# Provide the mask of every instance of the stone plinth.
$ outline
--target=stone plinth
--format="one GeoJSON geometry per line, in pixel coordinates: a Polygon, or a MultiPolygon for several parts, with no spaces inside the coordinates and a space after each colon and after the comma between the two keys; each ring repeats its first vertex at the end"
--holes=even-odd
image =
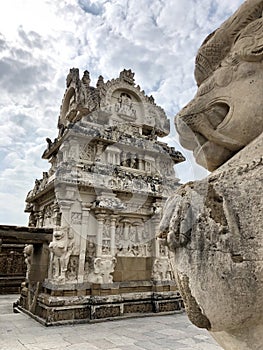
{"type": "Polygon", "coordinates": [[[57,287],[47,282],[43,283],[42,290],[37,297],[38,303],[28,311],[28,290],[25,286],[22,290],[19,305],[15,305],[16,310],[21,310],[27,313],[43,324],[47,326],[57,325],[71,323],[80,323],[93,322],[118,318],[129,317],[159,313],[168,313],[183,310],[183,306],[182,301],[175,282],[153,282],[152,281],[116,282],[108,284],[92,284],[88,283],[76,284],[66,284],[57,287]]]}

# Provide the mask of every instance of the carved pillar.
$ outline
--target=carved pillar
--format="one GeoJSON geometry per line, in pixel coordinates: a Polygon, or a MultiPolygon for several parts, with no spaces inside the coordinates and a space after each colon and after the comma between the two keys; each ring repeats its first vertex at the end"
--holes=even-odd
{"type": "Polygon", "coordinates": [[[115,256],[115,249],[116,251],[115,242],[116,225],[116,222],[117,218],[118,217],[114,216],[111,218],[110,229],[111,245],[111,255],[114,256],[115,256]]]}
{"type": "MultiPolygon", "coordinates": [[[[155,258],[156,256],[156,258],[160,256],[160,240],[161,239],[157,238],[153,238],[153,248],[154,248],[152,253],[155,258]]],[[[158,230],[158,228],[160,221],[160,216],[157,214],[158,215],[154,215],[154,216],[151,221],[152,221],[152,228],[154,233],[154,237],[155,237],[156,234],[158,230]]]]}
{"type": "Polygon", "coordinates": [[[98,142],[97,145],[96,155],[96,159],[95,160],[99,162],[102,161],[102,156],[104,145],[102,142],[98,142]]]}
{"type": "Polygon", "coordinates": [[[136,154],[131,153],[130,158],[130,167],[132,168],[136,168],[136,154]]]}
{"type": "Polygon", "coordinates": [[[120,152],[116,153],[116,164],[119,165],[120,165],[120,152]]]}
{"type": "Polygon", "coordinates": [[[154,171],[153,167],[153,164],[155,164],[155,160],[154,158],[149,156],[150,155],[145,155],[144,160],[145,158],[145,171],[148,173],[152,173],[153,169],[154,171]]]}
{"type": "Polygon", "coordinates": [[[128,166],[127,161],[127,153],[123,151],[121,157],[121,165],[127,167],[128,166]]]}
{"type": "Polygon", "coordinates": [[[70,225],[71,220],[70,217],[70,210],[72,203],[71,201],[63,200],[64,201],[60,201],[60,208],[62,213],[61,222],[61,227],[69,227],[70,225]]]}
{"type": "Polygon", "coordinates": [[[110,151],[110,162],[111,164],[115,164],[115,156],[114,152],[110,151]]]}
{"type": "Polygon", "coordinates": [[[33,213],[32,211],[33,218],[32,216],[33,221],[35,224],[34,225],[35,227],[39,227],[38,216],[38,211],[34,211],[33,213]]]}
{"type": "Polygon", "coordinates": [[[66,161],[67,161],[68,157],[69,149],[69,145],[68,141],[64,141],[61,146],[60,149],[59,154],[58,152],[59,157],[58,158],[58,162],[63,161],[61,160],[66,161]]]}
{"type": "Polygon", "coordinates": [[[155,253],[154,251],[155,257],[159,257],[160,255],[160,240],[161,239],[157,238],[156,237],[154,247],[155,253]]]}
{"type": "Polygon", "coordinates": [[[53,221],[54,226],[60,226],[61,224],[61,216],[59,204],[56,202],[54,205],[53,212],[54,210],[53,221]]]}
{"type": "Polygon", "coordinates": [[[100,213],[96,215],[96,217],[98,224],[97,236],[96,245],[96,256],[98,257],[102,256],[102,247],[103,229],[104,221],[105,217],[105,213],[100,213]]]}
{"type": "Polygon", "coordinates": [[[129,240],[129,236],[130,222],[129,220],[123,220],[124,225],[123,234],[123,239],[125,240],[129,240]]]}
{"type": "Polygon", "coordinates": [[[84,281],[85,260],[86,252],[87,241],[88,227],[90,210],[90,206],[87,206],[83,205],[82,208],[82,216],[81,231],[80,244],[79,257],[78,276],[78,282],[81,283],[84,281]]]}
{"type": "Polygon", "coordinates": [[[143,161],[140,155],[138,158],[138,169],[140,170],[144,170],[143,163],[143,161]]]}
{"type": "Polygon", "coordinates": [[[44,213],[42,209],[39,213],[38,217],[39,219],[38,223],[38,227],[43,227],[44,219],[44,213]]]}
{"type": "Polygon", "coordinates": [[[79,158],[79,142],[78,140],[73,138],[74,139],[70,139],[69,144],[70,144],[69,147],[69,151],[68,155],[70,159],[78,160],[79,158]]]}

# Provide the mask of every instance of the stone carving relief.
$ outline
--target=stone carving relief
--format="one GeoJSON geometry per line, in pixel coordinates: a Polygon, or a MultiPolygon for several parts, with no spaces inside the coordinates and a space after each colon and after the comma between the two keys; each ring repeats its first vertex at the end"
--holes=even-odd
{"type": "Polygon", "coordinates": [[[150,256],[152,249],[152,244],[147,230],[147,226],[142,220],[136,221],[128,219],[122,219],[116,223],[116,236],[115,236],[117,251],[117,256],[134,256],[143,257],[150,256]]]}
{"type": "Polygon", "coordinates": [[[86,145],[81,147],[80,154],[80,159],[92,162],[93,160],[94,162],[95,153],[94,146],[89,144],[86,145]]]}
{"type": "Polygon", "coordinates": [[[110,219],[106,219],[104,222],[103,228],[102,239],[102,255],[110,255],[111,251],[111,235],[110,231],[111,223],[110,219]]]}
{"type": "Polygon", "coordinates": [[[39,187],[39,190],[43,190],[46,186],[48,182],[49,176],[48,177],[48,172],[43,172],[43,176],[39,187]]]}
{"type": "Polygon", "coordinates": [[[51,253],[51,268],[50,275],[51,279],[53,279],[58,282],[65,282],[66,277],[66,273],[68,270],[68,263],[74,247],[74,238],[73,234],[69,230],[69,229],[65,227],[60,227],[62,228],[57,227],[54,231],[53,236],[53,241],[49,245],[49,249],[51,253]]]}
{"type": "Polygon", "coordinates": [[[89,101],[89,93],[90,79],[89,72],[86,70],[85,70],[82,78],[81,81],[80,85],[79,98],[83,105],[86,105],[89,101]]]}
{"type": "Polygon", "coordinates": [[[89,279],[88,278],[88,276],[93,270],[94,265],[94,261],[96,254],[96,244],[92,241],[94,241],[96,237],[93,237],[91,236],[87,238],[87,244],[85,258],[85,266],[84,270],[85,276],[85,280],[89,279]]]}
{"type": "Polygon", "coordinates": [[[125,119],[130,120],[135,120],[136,118],[136,110],[132,101],[131,97],[128,93],[122,92],[119,97],[118,100],[118,101],[115,105],[115,110],[117,113],[119,115],[125,119]]]}
{"type": "Polygon", "coordinates": [[[66,276],[66,280],[69,281],[77,281],[78,275],[78,269],[79,257],[76,255],[70,255],[67,267],[66,276]]]}
{"type": "Polygon", "coordinates": [[[167,248],[168,250],[166,242],[164,239],[158,239],[159,253],[160,257],[164,257],[167,256],[167,248]]]}
{"type": "Polygon", "coordinates": [[[102,208],[112,210],[117,209],[121,210],[126,208],[125,204],[118,198],[112,196],[110,197],[106,197],[106,195],[104,196],[99,196],[97,200],[94,202],[93,206],[97,208],[102,208]]]}
{"type": "Polygon", "coordinates": [[[116,141],[118,141],[127,135],[138,136],[138,138],[141,134],[140,133],[140,127],[135,125],[131,125],[130,123],[124,123],[124,122],[121,124],[119,124],[112,126],[110,130],[112,134],[113,139],[116,141]]]}
{"type": "Polygon", "coordinates": [[[170,176],[174,175],[174,171],[172,162],[169,160],[160,160],[159,165],[158,163],[159,168],[158,171],[160,171],[162,173],[166,173],[168,177],[169,176],[170,176]]]}
{"type": "Polygon", "coordinates": [[[167,119],[164,110],[163,110],[160,108],[156,108],[156,106],[152,105],[148,105],[147,114],[147,120],[149,124],[149,125],[154,126],[158,129],[164,129],[168,127],[168,131],[170,126],[168,121],[168,125],[167,123],[167,119]]]}
{"type": "Polygon", "coordinates": [[[117,259],[113,257],[104,257],[102,258],[98,257],[94,259],[93,270],[93,271],[89,273],[88,277],[88,282],[95,283],[111,283],[113,282],[113,278],[111,274],[114,272],[114,269],[116,265],[117,259]]]}
{"type": "Polygon", "coordinates": [[[82,221],[82,213],[80,212],[72,212],[71,215],[71,222],[72,224],[81,225],[82,221]]]}
{"type": "MultiPolygon", "coordinates": [[[[37,219],[34,205],[30,203],[27,203],[25,208],[25,212],[30,213],[28,226],[31,227],[36,227],[37,223],[37,219]]],[[[30,191],[27,196],[27,199],[30,198],[30,193],[31,195],[32,191],[30,191]]]]}
{"type": "Polygon", "coordinates": [[[59,137],[62,137],[65,131],[69,128],[70,123],[78,121],[85,115],[94,110],[98,106],[99,100],[99,93],[95,93],[94,88],[90,86],[90,79],[88,71],[84,71],[82,79],[79,78],[79,69],[71,68],[67,78],[67,89],[62,103],[59,121],[58,125],[59,129],[59,137]]]}
{"type": "Polygon", "coordinates": [[[124,69],[121,73],[120,71],[120,77],[119,79],[123,81],[129,83],[127,84],[134,85],[135,83],[134,76],[135,74],[130,70],[132,69],[126,70],[128,69],[124,69]]]}
{"type": "Polygon", "coordinates": [[[66,84],[67,88],[71,85],[75,85],[76,86],[78,84],[79,80],[79,69],[75,68],[71,68],[67,76],[66,80],[66,84]]]}
{"type": "Polygon", "coordinates": [[[24,263],[23,254],[14,250],[10,250],[12,251],[5,251],[0,254],[0,262],[1,274],[4,275],[24,275],[25,271],[24,267],[24,263]]]}
{"type": "Polygon", "coordinates": [[[27,245],[26,245],[23,251],[23,253],[25,258],[26,268],[27,266],[26,275],[26,280],[30,279],[29,278],[29,277],[31,266],[33,251],[33,245],[29,244],[27,245]]]}
{"type": "Polygon", "coordinates": [[[160,258],[156,258],[153,265],[152,275],[152,279],[156,281],[168,280],[172,280],[173,278],[172,268],[169,260],[167,256],[166,257],[160,258]]]}
{"type": "Polygon", "coordinates": [[[52,227],[54,223],[53,222],[53,205],[49,205],[45,206],[42,216],[43,216],[42,219],[43,221],[41,226],[50,227],[52,227]]]}

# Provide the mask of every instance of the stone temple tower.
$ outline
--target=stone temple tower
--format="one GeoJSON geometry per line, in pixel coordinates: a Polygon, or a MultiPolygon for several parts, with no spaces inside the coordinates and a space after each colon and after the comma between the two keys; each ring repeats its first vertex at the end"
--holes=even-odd
{"type": "Polygon", "coordinates": [[[36,180],[34,189],[28,193],[26,211],[30,213],[29,226],[53,228],[53,239],[39,260],[39,252],[33,252],[32,261],[37,261],[41,261],[41,271],[36,278],[36,266],[32,266],[20,298],[20,308],[28,311],[45,324],[85,321],[145,313],[171,311],[180,308],[180,300],[174,280],[167,249],[155,235],[164,201],[178,186],[178,181],[175,177],[174,165],[185,160],[182,154],[158,139],[169,134],[169,122],[162,108],[156,105],[152,96],[148,97],[134,81],[134,73],[130,70],[123,70],[118,78],[105,82],[101,75],[98,79],[96,87],[90,86],[89,72],[85,71],[81,80],[78,69],[72,68],[69,73],[66,82],[67,86],[61,107],[58,123],[58,136],[53,142],[47,138],[48,146],[43,155],[51,164],[49,172],[44,172],[42,180],[36,180]]]}

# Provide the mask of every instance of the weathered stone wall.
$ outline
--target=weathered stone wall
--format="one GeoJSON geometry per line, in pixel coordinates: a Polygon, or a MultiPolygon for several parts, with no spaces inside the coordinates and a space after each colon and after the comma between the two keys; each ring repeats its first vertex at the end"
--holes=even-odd
{"type": "Polygon", "coordinates": [[[26,275],[26,267],[25,260],[23,252],[24,248],[24,244],[14,243],[9,243],[5,240],[0,243],[0,294],[4,294],[19,293],[20,291],[21,284],[24,280],[26,275]]]}
{"type": "MultiPolygon", "coordinates": [[[[42,229],[23,227],[0,225],[0,294],[20,293],[21,287],[21,283],[25,281],[28,266],[25,261],[26,257],[25,251],[25,246],[32,244],[41,249],[43,242],[52,240],[52,230],[40,228],[42,229]]],[[[39,270],[37,273],[39,278],[39,270]]]]}

